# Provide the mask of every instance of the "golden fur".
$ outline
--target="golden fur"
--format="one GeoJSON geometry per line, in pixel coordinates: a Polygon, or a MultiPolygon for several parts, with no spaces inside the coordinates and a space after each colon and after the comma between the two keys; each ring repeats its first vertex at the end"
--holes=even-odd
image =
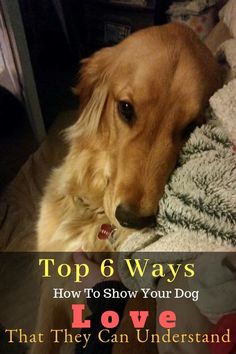
{"type": "Polygon", "coordinates": [[[120,230],[117,247],[130,231],[120,225],[115,216],[115,210],[120,203],[130,204],[137,215],[145,216],[156,214],[159,201],[169,177],[175,166],[179,152],[186,139],[185,131],[191,123],[201,124],[203,120],[203,113],[209,98],[221,83],[218,65],[207,48],[188,27],[178,24],[170,24],[162,26],[149,28],[135,33],[119,44],[111,48],[105,48],[94,54],[91,58],[83,60],[79,83],[75,90],[80,99],[80,118],[67,132],[70,149],[61,167],[54,170],[45,191],[41,206],[38,228],[38,250],[49,251],[72,251],[78,249],[86,251],[98,251],[110,249],[108,242],[99,240],[97,236],[101,223],[115,224],[120,230]],[[116,104],[121,101],[131,102],[135,110],[135,121],[130,125],[123,121],[119,115],[116,104]]]}

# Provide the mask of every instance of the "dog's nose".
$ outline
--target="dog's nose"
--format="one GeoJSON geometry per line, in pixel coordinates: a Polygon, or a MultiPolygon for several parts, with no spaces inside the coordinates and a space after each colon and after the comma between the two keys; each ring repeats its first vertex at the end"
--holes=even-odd
{"type": "Polygon", "coordinates": [[[156,226],[156,219],[155,215],[143,216],[138,215],[133,212],[128,206],[121,204],[119,204],[116,209],[115,215],[121,226],[129,228],[140,229],[144,228],[145,227],[152,227],[156,226]]]}

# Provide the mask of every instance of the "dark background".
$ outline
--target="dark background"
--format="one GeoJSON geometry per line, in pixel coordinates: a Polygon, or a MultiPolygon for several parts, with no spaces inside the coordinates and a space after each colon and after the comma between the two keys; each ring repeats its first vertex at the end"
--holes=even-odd
{"type": "MultiPolygon", "coordinates": [[[[157,24],[162,24],[168,22],[165,13],[172,0],[148,0],[147,7],[143,8],[129,5],[112,4],[107,0],[18,0],[26,37],[38,95],[45,126],[48,131],[53,124],[63,112],[69,116],[70,112],[77,109],[79,103],[77,97],[73,96],[71,89],[75,81],[81,59],[90,55],[101,47],[114,45],[131,33],[139,29],[157,24]],[[63,19],[59,16],[55,4],[60,8],[63,19]]],[[[0,110],[1,114],[0,125],[0,192],[4,190],[5,186],[12,180],[20,168],[27,159],[38,147],[38,142],[33,134],[25,108],[12,94],[0,86],[0,110]]]]}
{"type": "Polygon", "coordinates": [[[131,33],[139,29],[157,24],[161,24],[167,22],[165,12],[172,0],[149,0],[147,8],[133,7],[129,5],[112,4],[105,0],[61,0],[61,6],[64,16],[67,33],[64,32],[52,2],[49,0],[34,1],[30,0],[20,0],[20,5],[28,43],[34,73],[40,101],[46,126],[48,128],[59,111],[74,103],[70,88],[72,85],[81,59],[90,55],[101,47],[113,45],[131,33]]]}

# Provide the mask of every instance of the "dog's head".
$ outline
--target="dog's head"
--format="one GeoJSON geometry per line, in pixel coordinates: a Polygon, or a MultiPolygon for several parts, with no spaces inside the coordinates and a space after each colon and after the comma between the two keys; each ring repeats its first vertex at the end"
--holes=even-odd
{"type": "Polygon", "coordinates": [[[135,33],[121,43],[111,48],[105,48],[95,54],[90,58],[83,61],[79,83],[75,90],[80,97],[81,107],[81,116],[71,132],[75,141],[81,145],[91,148],[96,160],[96,151],[106,152],[107,159],[103,170],[105,178],[104,193],[104,207],[107,215],[112,223],[131,228],[142,228],[154,224],[159,201],[163,193],[165,185],[176,164],[177,158],[182,146],[195,126],[201,124],[204,119],[204,111],[210,97],[220,84],[220,77],[218,65],[207,48],[200,41],[192,31],[183,25],[171,24],[158,27],[153,27],[135,33]]]}

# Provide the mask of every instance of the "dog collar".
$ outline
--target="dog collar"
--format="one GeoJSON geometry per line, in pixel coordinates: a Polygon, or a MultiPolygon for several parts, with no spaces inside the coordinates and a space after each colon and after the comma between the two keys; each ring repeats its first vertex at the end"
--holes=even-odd
{"type": "Polygon", "coordinates": [[[117,229],[116,229],[114,225],[106,224],[102,224],[100,228],[100,230],[97,236],[100,240],[104,240],[107,239],[112,236],[117,229]]]}

